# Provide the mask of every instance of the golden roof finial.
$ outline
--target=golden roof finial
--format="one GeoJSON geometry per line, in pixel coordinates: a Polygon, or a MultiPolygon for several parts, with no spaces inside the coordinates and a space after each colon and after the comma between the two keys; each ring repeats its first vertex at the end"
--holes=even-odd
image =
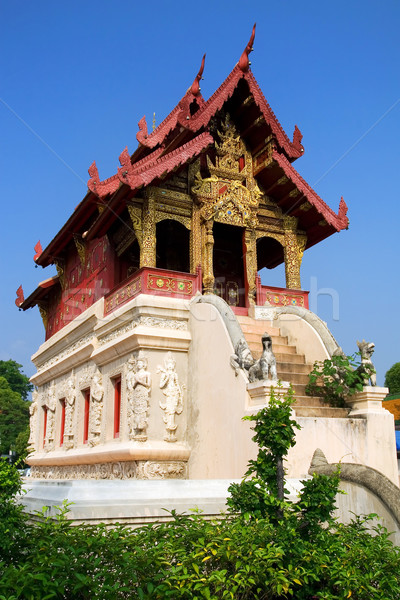
{"type": "Polygon", "coordinates": [[[153,132],[156,128],[156,124],[155,111],[153,114],[153,119],[152,126],[153,132]]]}

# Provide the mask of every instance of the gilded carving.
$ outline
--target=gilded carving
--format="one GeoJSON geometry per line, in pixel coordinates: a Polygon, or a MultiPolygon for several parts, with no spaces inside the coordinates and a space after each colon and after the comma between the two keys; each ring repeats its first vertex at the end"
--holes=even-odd
{"type": "Polygon", "coordinates": [[[190,270],[192,274],[196,273],[197,267],[201,265],[201,227],[200,210],[199,205],[195,204],[193,205],[192,220],[190,238],[190,270]]]}
{"type": "Polygon", "coordinates": [[[205,294],[212,294],[214,290],[213,256],[214,239],[213,232],[213,221],[206,221],[202,227],[203,247],[203,262],[202,266],[203,276],[203,286],[205,294]]]}
{"type": "Polygon", "coordinates": [[[62,290],[65,290],[66,284],[66,278],[64,268],[65,270],[65,265],[63,260],[61,259],[55,259],[54,261],[62,290]]]}
{"type": "Polygon", "coordinates": [[[42,302],[38,302],[38,306],[39,310],[45,329],[47,328],[48,322],[48,310],[47,303],[42,302]]]}
{"type": "Polygon", "coordinates": [[[176,371],[176,362],[171,352],[168,352],[164,362],[164,366],[158,366],[157,371],[160,375],[160,380],[159,387],[161,388],[165,398],[164,402],[160,401],[160,406],[164,413],[163,420],[165,424],[166,433],[163,440],[170,442],[176,442],[177,438],[175,434],[177,427],[175,420],[175,415],[181,414],[183,409],[183,387],[179,382],[178,375],[176,371]]]}
{"type": "Polygon", "coordinates": [[[74,234],[73,237],[77,251],[82,267],[84,267],[86,260],[86,245],[84,241],[81,236],[74,234]]]}
{"type": "Polygon", "coordinates": [[[156,235],[155,212],[155,201],[153,196],[149,195],[146,199],[143,207],[142,226],[142,241],[140,255],[140,267],[156,267],[156,235]]]}
{"type": "Polygon", "coordinates": [[[298,220],[296,217],[285,215],[283,218],[283,227],[285,231],[292,231],[296,230],[297,226],[298,220]]]}
{"type": "Polygon", "coordinates": [[[130,217],[135,235],[138,241],[140,248],[142,245],[142,213],[141,208],[132,206],[131,204],[127,206],[130,217]]]}
{"type": "Polygon", "coordinates": [[[129,437],[131,440],[142,441],[146,441],[147,437],[148,417],[149,399],[151,391],[151,374],[147,369],[148,360],[144,353],[140,351],[137,357],[131,357],[127,364],[126,381],[128,405],[127,414],[129,437]]]}
{"type": "Polygon", "coordinates": [[[280,186],[285,185],[289,180],[287,176],[285,175],[278,179],[276,183],[276,184],[280,186]]]}
{"type": "Polygon", "coordinates": [[[301,289],[300,272],[300,256],[296,233],[290,229],[285,232],[285,248],[284,246],[285,262],[286,287],[290,289],[301,289]]]}
{"type": "Polygon", "coordinates": [[[138,461],[137,466],[137,479],[185,479],[187,476],[187,466],[185,462],[181,461],[164,461],[160,462],[150,461],[138,461]]]}
{"type": "Polygon", "coordinates": [[[259,229],[256,233],[256,238],[259,239],[265,237],[270,237],[276,240],[284,247],[285,243],[285,235],[268,231],[260,231],[259,229]]]}
{"type": "Polygon", "coordinates": [[[185,226],[189,231],[191,228],[191,219],[190,217],[177,214],[170,212],[167,213],[162,211],[155,211],[155,222],[157,223],[167,219],[170,219],[178,222],[185,226]]]}
{"type": "Polygon", "coordinates": [[[232,225],[256,227],[258,223],[257,210],[262,194],[252,174],[252,162],[251,155],[247,150],[244,143],[230,119],[228,114],[222,125],[222,131],[217,131],[221,142],[216,144],[217,157],[215,166],[207,156],[208,167],[211,174],[208,178],[202,178],[199,170],[196,174],[196,178],[192,190],[201,204],[201,215],[206,222],[211,219],[232,225]]]}
{"type": "Polygon", "coordinates": [[[297,238],[298,251],[299,261],[299,266],[301,266],[301,264],[304,252],[306,247],[307,241],[307,236],[305,235],[298,235],[297,238]]]}
{"type": "Polygon", "coordinates": [[[245,261],[248,291],[248,298],[250,307],[256,305],[256,287],[257,265],[256,235],[255,230],[246,229],[245,234],[245,247],[246,251],[245,256],[245,261]]]}
{"type": "MultiPolygon", "coordinates": [[[[312,207],[312,206],[308,201],[304,201],[299,207],[303,212],[305,212],[309,211],[312,207]]],[[[297,192],[297,196],[300,192],[297,190],[292,190],[297,192]]],[[[291,193],[293,193],[292,191],[291,193]]]]}

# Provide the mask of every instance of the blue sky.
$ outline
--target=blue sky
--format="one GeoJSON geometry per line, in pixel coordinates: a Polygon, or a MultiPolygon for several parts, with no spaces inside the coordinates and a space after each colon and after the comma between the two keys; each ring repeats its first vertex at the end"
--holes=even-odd
{"type": "MultiPolygon", "coordinates": [[[[86,193],[87,169],[95,158],[102,179],[115,173],[119,155],[126,145],[131,153],[136,147],[137,122],[145,114],[150,125],[155,111],[158,124],[177,103],[196,76],[204,51],[207,55],[202,92],[207,99],[232,70],[249,38],[253,22],[258,22],[251,69],[271,106],[290,138],[296,123],[303,134],[304,156],[294,163],[298,171],[335,211],[342,194],[349,208],[350,228],[305,252],[302,270],[303,289],[313,289],[313,308],[326,321],[347,354],[356,351],[356,339],[374,340],[378,382],[382,384],[386,370],[400,359],[398,302],[400,295],[398,226],[400,209],[398,180],[400,123],[399,47],[400,5],[397,0],[374,1],[296,2],[291,0],[242,2],[126,2],[95,1],[58,3],[45,0],[17,5],[0,1],[0,165],[2,216],[0,313],[2,317],[0,359],[12,358],[22,363],[28,376],[35,372],[30,357],[45,337],[38,309],[19,313],[14,303],[16,289],[22,282],[26,296],[53,271],[33,267],[34,246],[39,238],[44,248],[86,193]]],[[[269,284],[282,284],[280,272],[270,274],[269,284]]]]}

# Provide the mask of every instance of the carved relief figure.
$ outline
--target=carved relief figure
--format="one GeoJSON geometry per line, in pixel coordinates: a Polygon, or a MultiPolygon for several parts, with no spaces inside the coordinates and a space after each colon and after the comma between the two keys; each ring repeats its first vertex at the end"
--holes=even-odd
{"type": "Polygon", "coordinates": [[[175,422],[175,414],[182,414],[183,406],[183,386],[179,385],[178,375],[176,371],[176,362],[171,353],[169,351],[164,361],[164,367],[159,366],[157,372],[161,374],[159,386],[162,390],[165,397],[165,402],[160,401],[160,406],[164,413],[163,420],[166,426],[166,432],[164,437],[164,441],[173,442],[177,441],[175,433],[177,426],[175,422]]]}
{"type": "Polygon", "coordinates": [[[100,371],[98,370],[93,374],[92,384],[90,388],[90,396],[91,394],[89,417],[89,437],[88,441],[89,445],[93,446],[98,444],[100,439],[103,402],[104,389],[102,383],[102,377],[100,371]]]}
{"type": "Polygon", "coordinates": [[[72,373],[66,384],[65,401],[65,415],[64,438],[64,447],[68,449],[73,447],[74,432],[73,427],[73,420],[75,405],[76,394],[75,389],[75,378],[73,372],[72,373]]]}
{"type": "Polygon", "coordinates": [[[147,368],[148,360],[141,350],[137,358],[131,357],[128,362],[127,367],[126,381],[128,398],[128,417],[129,437],[134,440],[143,441],[147,441],[147,433],[148,419],[147,415],[149,404],[149,398],[151,391],[151,375],[147,368]]]}
{"type": "Polygon", "coordinates": [[[45,405],[47,408],[47,412],[46,433],[44,443],[44,448],[46,452],[52,449],[54,445],[55,431],[55,422],[56,400],[56,387],[54,381],[50,387],[48,393],[47,399],[45,405]]]}
{"type": "Polygon", "coordinates": [[[35,388],[32,394],[32,400],[31,404],[29,408],[30,418],[30,434],[28,444],[36,448],[35,440],[36,440],[37,416],[38,402],[38,398],[39,394],[37,388],[35,388]]]}

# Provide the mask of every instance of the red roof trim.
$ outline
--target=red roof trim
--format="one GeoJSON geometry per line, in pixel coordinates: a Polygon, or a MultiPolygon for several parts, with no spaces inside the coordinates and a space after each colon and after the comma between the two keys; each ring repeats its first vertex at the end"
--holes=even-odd
{"type": "Polygon", "coordinates": [[[247,81],[251,93],[265,120],[270,127],[277,140],[280,147],[285,151],[289,158],[295,159],[300,157],[304,153],[304,149],[301,143],[302,135],[297,126],[295,128],[293,142],[291,142],[265,98],[254,77],[251,71],[243,72],[237,64],[226,79],[199,111],[195,114],[186,126],[193,131],[197,131],[202,127],[207,126],[211,118],[233,94],[237,86],[240,79],[243,78],[247,81]]]}
{"type": "Polygon", "coordinates": [[[117,173],[101,182],[99,179],[99,175],[97,167],[95,160],[91,165],[88,170],[90,178],[87,184],[88,188],[95,194],[100,198],[104,197],[115,192],[118,188],[120,184],[117,173]]]}
{"type": "Polygon", "coordinates": [[[42,298],[46,295],[48,290],[54,286],[59,283],[59,277],[56,275],[39,283],[37,288],[21,303],[17,306],[24,311],[35,306],[40,300],[42,298]]]}
{"type": "Polygon", "coordinates": [[[153,148],[160,144],[162,144],[169,133],[176,127],[178,123],[187,129],[189,124],[188,115],[190,118],[190,110],[189,110],[191,102],[196,101],[199,106],[203,106],[205,102],[204,99],[200,93],[195,95],[192,93],[190,88],[177,105],[153,132],[148,135],[147,124],[144,116],[138,123],[139,131],[136,135],[136,138],[139,143],[149,148],[153,148]]]}
{"type": "Polygon", "coordinates": [[[150,157],[145,169],[143,163],[140,169],[136,170],[136,165],[125,164],[124,168],[117,170],[120,180],[129,185],[133,191],[145,185],[149,185],[154,179],[159,177],[165,173],[169,173],[175,168],[198,154],[209,145],[215,143],[213,138],[209,133],[204,132],[192,140],[163,156],[155,160],[152,154],[153,164],[151,164],[150,157]]]}
{"type": "Polygon", "coordinates": [[[347,206],[342,197],[339,206],[338,215],[326,204],[293,167],[286,157],[275,151],[273,153],[273,158],[283,170],[286,176],[295,184],[298,189],[310,203],[323,216],[327,223],[334,227],[337,232],[347,228],[349,224],[349,220],[347,216],[347,206]]]}

